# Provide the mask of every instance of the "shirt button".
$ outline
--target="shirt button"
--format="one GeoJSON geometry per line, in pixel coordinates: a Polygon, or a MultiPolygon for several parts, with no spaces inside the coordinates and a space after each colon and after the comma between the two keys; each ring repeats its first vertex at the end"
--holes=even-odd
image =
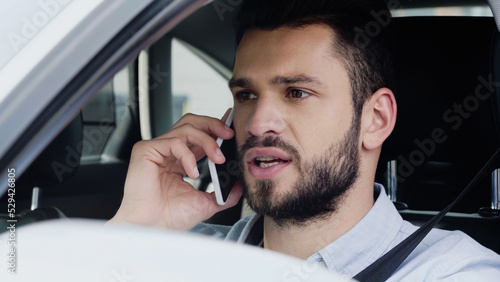
{"type": "Polygon", "coordinates": [[[345,273],[341,275],[341,278],[344,280],[348,280],[351,278],[346,274],[345,273]]]}

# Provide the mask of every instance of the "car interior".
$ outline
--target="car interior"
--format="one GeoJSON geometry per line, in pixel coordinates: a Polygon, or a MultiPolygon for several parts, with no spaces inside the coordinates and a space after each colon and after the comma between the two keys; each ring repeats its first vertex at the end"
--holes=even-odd
{"type": "MultiPolygon", "coordinates": [[[[500,35],[486,0],[412,1],[392,1],[394,18],[389,25],[379,21],[378,26],[392,32],[392,50],[396,80],[394,91],[398,105],[398,116],[395,130],[384,144],[377,170],[376,181],[383,184],[403,218],[420,226],[453,201],[500,146],[500,35]]],[[[108,82],[38,157],[18,180],[16,198],[19,225],[57,218],[111,219],[121,202],[131,149],[135,142],[156,137],[167,131],[184,113],[198,109],[204,114],[222,115],[231,104],[232,99],[227,88],[235,54],[235,37],[232,25],[238,7],[235,2],[223,0],[206,4],[181,22],[146,50],[108,82]],[[204,91],[208,84],[218,84],[212,89],[204,91]],[[211,112],[211,105],[217,106],[217,111],[211,112]],[[206,70],[210,75],[197,75],[206,70]],[[190,94],[189,86],[197,93],[190,94]]],[[[436,226],[443,229],[464,231],[483,245],[500,254],[500,240],[499,173],[494,169],[436,226]]],[[[207,222],[230,226],[250,212],[242,199],[238,205],[213,216],[207,222]]],[[[211,181],[206,159],[199,161],[200,180],[187,179],[199,190],[210,191],[211,181]]],[[[7,206],[7,195],[3,195],[0,201],[7,206]]],[[[7,214],[1,214],[0,218],[7,219],[7,214]]],[[[495,167],[500,169],[500,159],[495,167]]]]}

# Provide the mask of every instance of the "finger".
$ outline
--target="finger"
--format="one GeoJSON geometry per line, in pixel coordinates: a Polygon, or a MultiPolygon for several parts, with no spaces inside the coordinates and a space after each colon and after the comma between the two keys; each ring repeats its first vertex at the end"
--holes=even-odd
{"type": "Polygon", "coordinates": [[[184,142],[180,141],[175,143],[176,146],[170,147],[170,151],[172,155],[180,161],[185,173],[191,178],[196,179],[198,178],[200,174],[197,167],[197,161],[195,156],[192,151],[188,148],[184,142]]]}
{"type": "Polygon", "coordinates": [[[206,154],[203,148],[198,146],[191,146],[190,149],[193,153],[195,155],[196,161],[198,161],[202,159],[206,156],[206,154]]]}
{"type": "MultiPolygon", "coordinates": [[[[205,133],[197,129],[190,125],[186,125],[178,130],[180,136],[173,138],[151,140],[153,145],[154,152],[161,154],[163,158],[159,162],[162,164],[166,164],[168,157],[172,156],[179,161],[185,172],[188,176],[196,179],[199,175],[196,162],[204,156],[206,155],[215,163],[225,163],[225,158],[215,140],[205,133]]],[[[175,171],[176,173],[180,173],[179,171],[175,171]]]]}
{"type": "Polygon", "coordinates": [[[227,126],[226,126],[224,122],[216,118],[191,114],[186,114],[172,127],[170,131],[159,137],[162,138],[166,138],[171,137],[175,129],[177,129],[188,124],[193,126],[198,129],[207,133],[213,137],[219,137],[223,139],[228,139],[232,138],[233,134],[233,130],[227,126]]]}
{"type": "MultiPolygon", "coordinates": [[[[149,141],[147,150],[145,154],[146,158],[154,162],[158,165],[164,167],[168,162],[173,160],[171,158],[178,160],[184,170],[185,174],[192,178],[196,178],[200,176],[197,168],[195,155],[193,153],[189,148],[184,141],[178,138],[170,138],[168,139],[156,139],[149,141]]],[[[183,173],[180,169],[171,168],[171,172],[176,173],[183,173]]]]}
{"type": "Polygon", "coordinates": [[[216,213],[230,208],[235,206],[239,201],[242,195],[242,188],[240,184],[235,184],[228,197],[227,201],[225,205],[219,205],[217,202],[216,197],[214,192],[209,193],[203,192],[208,201],[206,202],[208,203],[207,210],[207,215],[205,219],[207,219],[211,217],[216,213]]]}
{"type": "Polygon", "coordinates": [[[221,119],[222,122],[225,123],[226,123],[226,121],[232,109],[233,108],[231,108],[227,109],[227,110],[221,119]]]}
{"type": "Polygon", "coordinates": [[[215,140],[211,136],[204,132],[199,130],[190,124],[186,124],[176,129],[179,132],[176,134],[177,138],[183,139],[195,154],[196,159],[199,159],[206,155],[215,163],[222,163],[226,160],[215,140]],[[199,151],[198,147],[203,149],[199,151]]]}

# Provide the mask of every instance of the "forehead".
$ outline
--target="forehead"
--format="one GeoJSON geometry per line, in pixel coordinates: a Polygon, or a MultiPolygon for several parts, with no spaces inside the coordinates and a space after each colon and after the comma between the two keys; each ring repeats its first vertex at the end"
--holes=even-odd
{"type": "Polygon", "coordinates": [[[282,27],[272,30],[252,30],[245,33],[238,47],[235,60],[234,73],[234,77],[251,77],[260,73],[272,75],[290,75],[294,73],[318,74],[322,73],[324,74],[334,70],[332,68],[339,70],[344,69],[338,56],[334,50],[333,43],[334,31],[330,28],[323,25],[308,25],[301,27],[282,27]]]}

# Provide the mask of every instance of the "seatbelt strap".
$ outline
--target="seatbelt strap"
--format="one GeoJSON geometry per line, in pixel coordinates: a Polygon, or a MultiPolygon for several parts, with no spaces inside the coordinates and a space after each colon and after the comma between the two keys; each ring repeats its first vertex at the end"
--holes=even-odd
{"type": "Polygon", "coordinates": [[[500,150],[499,148],[457,198],[453,202],[423,225],[408,237],[376,261],[352,278],[362,282],[367,281],[372,281],[376,282],[381,281],[386,281],[417,246],[437,223],[457,204],[472,187],[475,187],[480,180],[484,177],[486,173],[491,172],[494,168],[495,160],[500,156],[500,150]]]}

